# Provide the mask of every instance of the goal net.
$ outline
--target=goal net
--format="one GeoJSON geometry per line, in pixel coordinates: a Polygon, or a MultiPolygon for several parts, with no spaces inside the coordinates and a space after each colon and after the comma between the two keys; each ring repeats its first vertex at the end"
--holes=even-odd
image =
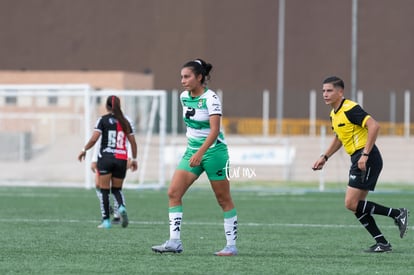
{"type": "Polygon", "coordinates": [[[105,107],[106,98],[111,94],[120,97],[123,111],[134,123],[136,130],[136,138],[138,146],[138,171],[134,172],[128,171],[125,183],[125,188],[159,188],[165,185],[165,166],[164,155],[166,132],[166,108],[167,92],[162,90],[94,90],[88,85],[0,85],[0,163],[3,171],[0,175],[0,184],[4,185],[63,186],[83,186],[91,189],[94,185],[94,175],[90,168],[93,149],[89,150],[84,163],[79,163],[77,159],[79,152],[91,135],[97,119],[106,112],[105,107]]]}

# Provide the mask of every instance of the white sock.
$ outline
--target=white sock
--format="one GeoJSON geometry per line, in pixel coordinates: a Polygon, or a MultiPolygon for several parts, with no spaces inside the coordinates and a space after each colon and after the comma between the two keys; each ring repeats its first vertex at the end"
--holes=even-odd
{"type": "Polygon", "coordinates": [[[101,211],[102,216],[104,216],[103,200],[101,190],[98,188],[95,189],[96,193],[96,194],[98,198],[101,211]]]}
{"type": "Polygon", "coordinates": [[[169,210],[169,221],[170,235],[170,239],[175,239],[179,240],[180,238],[181,228],[181,224],[183,215],[182,208],[181,206],[177,207],[171,207],[169,210]]]}
{"type": "Polygon", "coordinates": [[[98,188],[95,189],[96,193],[96,194],[100,202],[102,199],[102,197],[101,190],[98,188]]]}
{"type": "MultiPolygon", "coordinates": [[[[231,216],[233,217],[227,217],[230,215],[225,215],[230,212],[228,212],[225,213],[224,224],[224,229],[226,238],[227,246],[232,245],[232,246],[236,245],[237,233],[237,215],[231,216]]],[[[230,211],[233,212],[233,214],[236,214],[234,209],[230,211]]]]}
{"type": "MultiPolygon", "coordinates": [[[[120,217],[119,213],[118,209],[119,211],[119,205],[116,199],[115,195],[113,195],[113,204],[114,218],[118,218],[120,217]]],[[[122,192],[121,195],[123,196],[122,192]]]]}

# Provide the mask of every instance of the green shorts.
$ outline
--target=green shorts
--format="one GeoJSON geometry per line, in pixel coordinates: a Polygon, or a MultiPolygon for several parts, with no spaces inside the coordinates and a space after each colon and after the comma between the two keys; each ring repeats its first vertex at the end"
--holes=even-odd
{"type": "Polygon", "coordinates": [[[222,180],[226,179],[226,171],[228,171],[229,161],[229,157],[228,152],[227,145],[223,143],[218,143],[213,147],[209,148],[205,153],[199,166],[194,167],[190,167],[189,161],[192,156],[197,150],[195,149],[187,148],[180,162],[177,167],[178,170],[183,170],[188,171],[195,174],[199,176],[205,171],[209,180],[222,180]]]}

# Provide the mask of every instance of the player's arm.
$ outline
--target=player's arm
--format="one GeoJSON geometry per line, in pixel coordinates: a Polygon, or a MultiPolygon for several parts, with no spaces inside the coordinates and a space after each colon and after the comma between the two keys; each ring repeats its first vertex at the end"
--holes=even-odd
{"type": "Polygon", "coordinates": [[[192,167],[199,166],[201,162],[202,158],[204,154],[208,149],[209,147],[215,143],[220,132],[221,115],[217,114],[212,114],[214,115],[210,115],[209,119],[210,125],[210,131],[207,137],[202,145],[195,154],[191,157],[189,161],[189,165],[192,167]]]}
{"type": "Polygon", "coordinates": [[[127,165],[127,169],[130,169],[131,168],[132,158],[132,153],[131,146],[127,138],[126,142],[127,152],[128,158],[127,165]]]}
{"type": "Polygon", "coordinates": [[[98,130],[95,130],[92,135],[88,142],[86,144],[81,151],[78,156],[78,160],[80,161],[84,160],[86,155],[86,151],[93,147],[99,138],[101,134],[102,133],[98,130]]]}
{"type": "Polygon", "coordinates": [[[132,158],[130,167],[132,171],[136,171],[138,167],[137,158],[137,147],[136,140],[134,134],[128,134],[127,137],[129,144],[131,148],[131,152],[132,158]]]}
{"type": "Polygon", "coordinates": [[[353,123],[362,127],[367,128],[367,140],[360,158],[358,161],[358,168],[365,172],[366,168],[366,163],[369,157],[369,154],[375,144],[379,131],[380,127],[376,120],[369,115],[360,105],[357,105],[349,111],[345,113],[348,119],[353,123]]]}
{"type": "Polygon", "coordinates": [[[321,170],[330,157],[335,153],[342,147],[342,143],[341,142],[338,138],[339,137],[335,136],[325,153],[320,156],[317,160],[312,167],[313,170],[321,170]]]}
{"type": "Polygon", "coordinates": [[[380,126],[377,121],[370,116],[367,120],[365,124],[365,126],[368,130],[368,134],[367,141],[365,147],[363,151],[364,153],[369,154],[371,151],[376,141],[380,128],[380,126]]]}
{"type": "MultiPolygon", "coordinates": [[[[127,139],[126,143],[128,159],[127,162],[127,169],[132,169],[130,170],[134,171],[138,168],[137,153],[137,149],[135,154],[132,153],[132,147],[130,141],[129,143],[129,138],[127,135],[127,139]],[[134,161],[135,161],[134,167],[133,165],[132,165],[134,161]]],[[[131,128],[131,133],[128,135],[132,135],[136,141],[135,136],[135,127],[133,122],[126,114],[125,117],[129,123],[129,124],[131,128]]],[[[137,144],[136,142],[135,140],[136,148],[137,148],[137,144]]]]}
{"type": "Polygon", "coordinates": [[[366,119],[365,126],[367,128],[368,132],[367,141],[364,148],[360,158],[358,162],[358,168],[364,171],[366,170],[366,163],[369,157],[369,153],[370,153],[376,141],[380,128],[379,124],[378,123],[375,119],[370,116],[366,119]]]}
{"type": "Polygon", "coordinates": [[[100,148],[101,142],[101,136],[97,141],[94,147],[94,150],[92,155],[91,164],[91,169],[93,173],[95,173],[97,169],[97,161],[100,148]]]}

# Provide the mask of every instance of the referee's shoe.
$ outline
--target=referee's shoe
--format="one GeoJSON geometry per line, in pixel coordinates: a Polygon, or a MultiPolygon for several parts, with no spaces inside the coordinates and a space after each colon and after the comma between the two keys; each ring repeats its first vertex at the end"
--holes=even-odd
{"type": "Polygon", "coordinates": [[[390,243],[385,244],[383,243],[377,243],[373,245],[366,250],[365,251],[365,252],[372,253],[377,253],[390,252],[392,251],[392,247],[390,243]]]}
{"type": "Polygon", "coordinates": [[[399,209],[401,213],[396,217],[395,218],[395,223],[398,227],[400,232],[400,238],[403,238],[407,231],[408,225],[408,217],[409,213],[408,209],[404,208],[401,208],[399,209]]]}

